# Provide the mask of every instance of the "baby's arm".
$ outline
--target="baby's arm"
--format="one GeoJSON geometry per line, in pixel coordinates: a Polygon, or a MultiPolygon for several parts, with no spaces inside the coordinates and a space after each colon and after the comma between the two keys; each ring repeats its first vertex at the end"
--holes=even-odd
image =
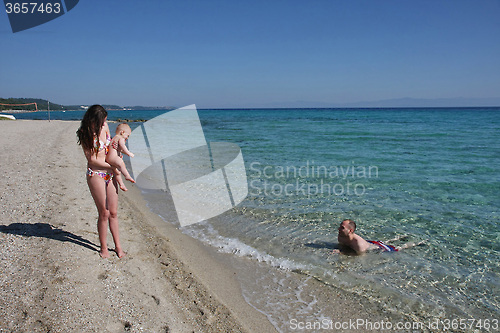
{"type": "Polygon", "coordinates": [[[123,153],[131,157],[134,157],[134,154],[127,149],[125,142],[126,140],[122,138],[120,138],[118,142],[119,146],[119,148],[121,151],[123,153]]]}

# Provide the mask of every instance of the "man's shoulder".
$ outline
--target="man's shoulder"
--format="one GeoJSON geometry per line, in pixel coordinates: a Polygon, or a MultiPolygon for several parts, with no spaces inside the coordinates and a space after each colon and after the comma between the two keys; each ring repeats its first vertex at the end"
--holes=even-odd
{"type": "Polygon", "coordinates": [[[354,249],[358,252],[363,252],[367,251],[371,244],[362,237],[358,235],[356,235],[355,240],[356,248],[354,249]]]}

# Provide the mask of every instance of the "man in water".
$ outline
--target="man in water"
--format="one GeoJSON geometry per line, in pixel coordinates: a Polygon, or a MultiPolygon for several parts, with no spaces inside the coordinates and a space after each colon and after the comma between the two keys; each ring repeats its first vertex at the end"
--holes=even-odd
{"type": "MultiPolygon", "coordinates": [[[[338,241],[341,249],[336,249],[332,252],[337,253],[343,252],[343,250],[350,250],[356,252],[356,254],[361,254],[369,250],[376,249],[380,249],[384,251],[390,252],[394,252],[399,250],[405,248],[411,247],[420,244],[409,243],[404,245],[400,247],[395,247],[380,241],[368,241],[356,234],[355,235],[356,224],[353,220],[347,219],[343,220],[338,229],[338,241]]],[[[391,240],[392,241],[400,239],[399,237],[395,239],[391,240]]]]}

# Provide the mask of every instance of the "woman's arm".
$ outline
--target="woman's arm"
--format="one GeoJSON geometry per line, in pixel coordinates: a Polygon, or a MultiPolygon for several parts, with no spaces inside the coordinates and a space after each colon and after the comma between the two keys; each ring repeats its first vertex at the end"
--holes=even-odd
{"type": "Polygon", "coordinates": [[[106,162],[104,158],[98,156],[104,152],[100,152],[96,157],[96,154],[92,151],[88,151],[84,150],[84,153],[87,159],[88,165],[88,166],[97,170],[106,169],[112,169],[112,166],[108,163],[106,162]]]}

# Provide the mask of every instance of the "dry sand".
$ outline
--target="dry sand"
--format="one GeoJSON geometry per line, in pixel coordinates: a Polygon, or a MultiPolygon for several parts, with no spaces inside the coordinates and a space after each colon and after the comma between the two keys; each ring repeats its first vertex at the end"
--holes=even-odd
{"type": "MultiPolygon", "coordinates": [[[[234,277],[237,273],[212,254],[211,250],[183,234],[147,209],[137,188],[128,184],[129,192],[120,193],[119,219],[122,244],[128,255],[121,260],[112,254],[111,259],[101,259],[98,253],[98,237],[96,227],[97,212],[86,183],[86,162],[80,147],[76,143],[76,131],[80,122],[58,121],[17,121],[0,121],[1,167],[3,174],[0,183],[0,332],[275,332],[274,328],[265,317],[246,303],[234,277]]],[[[108,245],[112,247],[111,238],[108,234],[108,245]]]]}

